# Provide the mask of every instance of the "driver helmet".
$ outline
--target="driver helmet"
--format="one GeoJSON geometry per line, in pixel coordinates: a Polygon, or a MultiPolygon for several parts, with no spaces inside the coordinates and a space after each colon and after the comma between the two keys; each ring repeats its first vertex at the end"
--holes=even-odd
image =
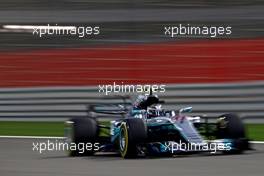
{"type": "Polygon", "coordinates": [[[145,95],[139,95],[133,105],[133,108],[136,109],[142,109],[140,107],[140,103],[146,100],[147,100],[147,96],[145,95]]]}

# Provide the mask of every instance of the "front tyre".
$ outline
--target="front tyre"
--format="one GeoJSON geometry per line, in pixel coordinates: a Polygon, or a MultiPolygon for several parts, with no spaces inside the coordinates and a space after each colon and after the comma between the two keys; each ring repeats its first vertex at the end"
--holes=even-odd
{"type": "Polygon", "coordinates": [[[228,151],[226,151],[223,153],[229,154],[238,153],[242,153],[244,149],[245,150],[249,148],[249,144],[247,139],[246,138],[246,134],[244,125],[241,119],[235,114],[224,114],[219,117],[217,124],[217,138],[220,139],[230,139],[232,142],[232,149],[228,151]]]}
{"type": "Polygon", "coordinates": [[[89,156],[93,155],[95,151],[94,149],[96,141],[98,137],[99,128],[96,120],[91,118],[74,118],[67,121],[65,123],[65,132],[66,142],[68,145],[68,155],[71,156],[89,156]]]}
{"type": "Polygon", "coordinates": [[[147,133],[145,124],[142,119],[136,118],[130,118],[132,119],[127,119],[123,121],[120,127],[119,142],[119,149],[120,153],[123,158],[133,158],[137,157],[137,145],[141,143],[144,143],[147,137],[147,133]]]}

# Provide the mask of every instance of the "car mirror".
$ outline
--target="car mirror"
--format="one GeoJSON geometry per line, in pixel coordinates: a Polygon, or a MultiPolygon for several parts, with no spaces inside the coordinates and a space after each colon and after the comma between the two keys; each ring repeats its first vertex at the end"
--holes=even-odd
{"type": "Polygon", "coordinates": [[[186,107],[184,108],[183,108],[179,110],[179,114],[188,112],[192,112],[192,107],[186,107]]]}

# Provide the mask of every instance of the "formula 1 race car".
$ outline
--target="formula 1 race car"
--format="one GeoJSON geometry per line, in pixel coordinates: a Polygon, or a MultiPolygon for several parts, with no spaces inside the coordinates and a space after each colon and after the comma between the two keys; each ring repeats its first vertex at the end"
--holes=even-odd
{"type": "Polygon", "coordinates": [[[206,117],[202,123],[202,118],[198,116],[188,116],[183,114],[191,112],[192,108],[188,107],[181,109],[177,112],[172,110],[165,110],[160,106],[165,102],[159,100],[158,96],[150,95],[139,96],[137,100],[132,105],[132,107],[128,108],[122,105],[106,105],[104,104],[90,105],[88,116],[84,118],[73,118],[65,122],[65,136],[68,144],[74,143],[78,146],[80,144],[86,144],[85,152],[77,147],[68,150],[70,156],[85,156],[92,155],[96,152],[118,152],[124,158],[132,158],[140,156],[153,155],[172,155],[184,153],[185,154],[199,152],[220,153],[241,153],[245,150],[249,149],[249,143],[246,137],[244,125],[239,117],[234,114],[226,114],[219,116],[217,122],[209,123],[206,117]],[[99,122],[97,119],[98,114],[120,116],[120,118],[106,122],[99,122]]]}

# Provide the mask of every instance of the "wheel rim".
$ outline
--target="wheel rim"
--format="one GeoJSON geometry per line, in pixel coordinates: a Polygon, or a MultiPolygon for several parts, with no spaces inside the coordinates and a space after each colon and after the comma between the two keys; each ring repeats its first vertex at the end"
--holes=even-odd
{"type": "Polygon", "coordinates": [[[227,126],[228,121],[226,121],[226,117],[224,116],[220,117],[218,120],[219,128],[225,129],[227,126]]]}
{"type": "MultiPolygon", "coordinates": [[[[65,141],[68,145],[69,147],[74,141],[74,136],[73,123],[75,123],[71,121],[67,121],[65,124],[66,128],[65,126],[65,141]]],[[[69,155],[73,154],[72,153],[72,150],[71,152],[70,148],[65,152],[69,155]]]]}
{"type": "Polygon", "coordinates": [[[124,150],[126,147],[126,142],[125,133],[124,129],[121,129],[120,137],[119,142],[121,151],[125,151],[124,150]]]}
{"type": "Polygon", "coordinates": [[[69,144],[69,143],[73,142],[73,134],[72,123],[70,123],[66,122],[65,135],[65,139],[66,141],[65,142],[69,144]]]}

